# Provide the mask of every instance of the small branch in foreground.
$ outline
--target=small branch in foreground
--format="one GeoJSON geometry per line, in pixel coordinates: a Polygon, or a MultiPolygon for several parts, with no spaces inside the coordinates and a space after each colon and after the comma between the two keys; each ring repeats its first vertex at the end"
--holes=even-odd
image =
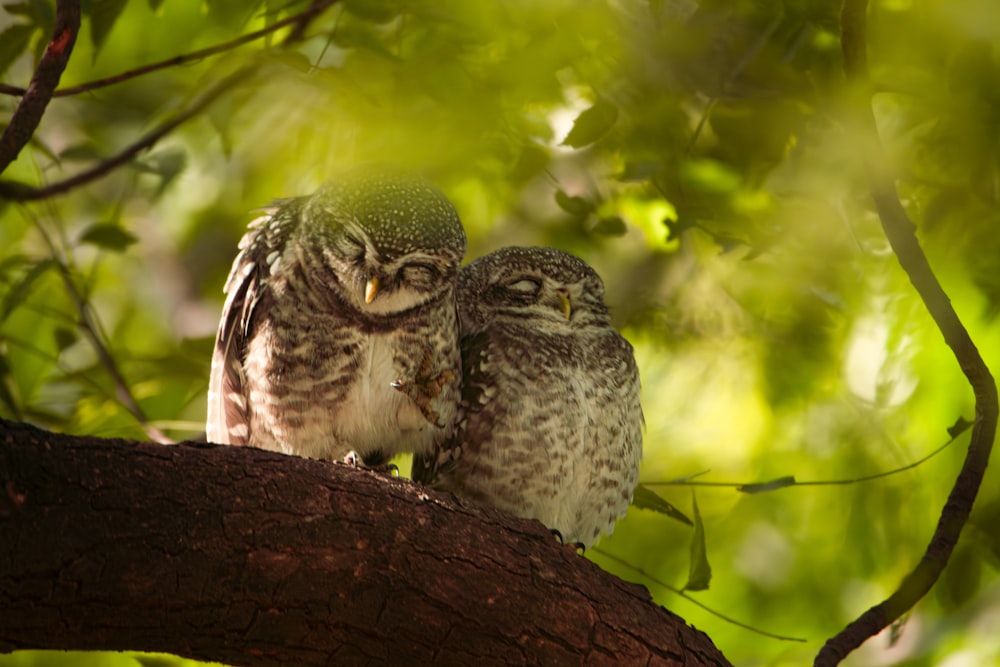
{"type": "Polygon", "coordinates": [[[80,6],[78,0],[57,0],[53,35],[42,56],[30,83],[0,139],[0,174],[17,158],[21,150],[31,139],[57,86],[71,54],[80,26],[80,6]]]}
{"type": "MultiPolygon", "coordinates": [[[[220,54],[261,38],[289,25],[295,25],[294,35],[299,35],[300,40],[303,33],[301,26],[308,25],[309,21],[338,0],[315,0],[305,11],[278,21],[266,27],[226,42],[130,70],[109,77],[98,79],[74,86],[55,90],[52,97],[63,97],[91,91],[126,81],[152,72],[201,60],[207,57],[220,54]]],[[[0,84],[0,93],[12,96],[24,96],[28,89],[6,84],[0,84]]]]}
{"type": "Polygon", "coordinates": [[[73,281],[69,266],[60,254],[53,241],[41,225],[36,225],[48,247],[64,284],[67,293],[77,310],[79,319],[78,324],[94,349],[102,366],[111,378],[114,385],[117,399],[135,419],[152,440],[161,444],[173,444],[172,440],[151,424],[149,419],[137,401],[103,339],[100,326],[92,309],[73,281]]]}
{"type": "Polygon", "coordinates": [[[973,506],[991,453],[998,421],[997,389],[994,379],[932,270],[915,234],[915,227],[901,204],[882,149],[869,95],[866,47],[866,22],[867,0],[844,0],[841,19],[841,42],[845,69],[849,79],[863,86],[864,96],[858,95],[852,106],[858,122],[872,196],[886,235],[900,263],[955,356],[975,395],[976,416],[966,457],[926,550],[919,562],[887,599],[863,613],[823,646],[813,663],[817,667],[833,667],[851,652],[899,618],[923,598],[939,578],[952,553],[973,506]]]}
{"type": "Polygon", "coordinates": [[[117,154],[70,178],[39,188],[34,188],[20,183],[8,181],[0,181],[0,198],[16,201],[29,201],[43,199],[64,193],[102,177],[119,166],[128,162],[142,151],[151,147],[171,131],[200,113],[252,72],[255,67],[249,66],[240,69],[219,82],[186,110],[176,115],[117,154]]]}

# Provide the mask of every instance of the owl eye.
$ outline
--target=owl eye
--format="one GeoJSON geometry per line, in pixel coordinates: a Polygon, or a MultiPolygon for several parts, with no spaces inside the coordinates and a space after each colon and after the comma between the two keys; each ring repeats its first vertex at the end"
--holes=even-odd
{"type": "Polygon", "coordinates": [[[348,235],[341,238],[340,247],[344,254],[354,259],[361,261],[365,260],[366,250],[365,244],[353,237],[348,235]]]}
{"type": "Polygon", "coordinates": [[[523,278],[507,284],[505,287],[506,290],[516,295],[525,296],[536,296],[539,292],[541,288],[541,283],[535,279],[523,278]]]}
{"type": "Polygon", "coordinates": [[[412,286],[419,287],[425,287],[431,284],[435,281],[437,274],[436,268],[428,264],[417,263],[404,266],[401,272],[402,280],[412,286]]]}

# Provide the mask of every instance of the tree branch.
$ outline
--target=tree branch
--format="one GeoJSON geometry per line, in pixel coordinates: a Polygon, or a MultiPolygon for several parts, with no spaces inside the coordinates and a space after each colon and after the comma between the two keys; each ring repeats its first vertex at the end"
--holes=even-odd
{"type": "Polygon", "coordinates": [[[102,177],[116,168],[128,162],[141,152],[151,147],[170,132],[203,111],[221,96],[254,71],[254,66],[245,66],[217,83],[188,108],[168,120],[117,154],[70,178],[42,187],[36,188],[12,181],[0,181],[0,198],[16,201],[29,201],[43,199],[64,193],[102,177]]]}
{"type": "Polygon", "coordinates": [[[651,601],[645,588],[619,580],[556,541],[541,524],[470,504],[404,480],[344,466],[241,447],[184,444],[171,446],[60,435],[0,419],[0,652],[24,648],[150,650],[239,665],[416,664],[561,664],[730,665],[705,636],[651,601]]]}
{"type": "Polygon", "coordinates": [[[880,141],[871,105],[866,50],[866,22],[867,0],[845,0],[842,12],[842,49],[846,74],[860,88],[852,106],[860,131],[872,196],[886,235],[898,259],[955,356],[975,395],[976,416],[965,461],[946,502],[933,535],[921,560],[886,600],[868,610],[825,644],[815,659],[816,667],[829,667],[837,664],[849,653],[893,622],[917,603],[937,581],[949,559],[972,508],[990,456],[998,421],[997,389],[993,377],[934,274],[919,244],[913,225],[900,201],[880,141]]]}
{"type": "MultiPolygon", "coordinates": [[[[289,37],[296,36],[301,39],[304,33],[304,27],[314,18],[338,0],[316,0],[304,11],[276,22],[261,29],[220,44],[170,58],[104,78],[98,79],[74,86],[55,90],[52,97],[70,96],[98,89],[126,81],[155,71],[196,61],[228,51],[261,38],[289,25],[296,25],[289,37]]],[[[27,89],[0,83],[0,93],[18,97],[26,94],[27,89]]]]}
{"type": "Polygon", "coordinates": [[[31,139],[57,86],[71,54],[80,26],[80,8],[78,0],[57,0],[53,35],[42,56],[28,88],[0,138],[0,174],[17,158],[21,150],[31,139]]]}

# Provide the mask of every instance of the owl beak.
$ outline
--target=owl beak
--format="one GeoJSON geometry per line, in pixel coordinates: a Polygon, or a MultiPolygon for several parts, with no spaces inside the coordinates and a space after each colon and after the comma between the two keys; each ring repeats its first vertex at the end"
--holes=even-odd
{"type": "Polygon", "coordinates": [[[377,276],[373,276],[367,280],[365,287],[365,300],[366,304],[370,304],[376,297],[380,287],[380,282],[377,276]]]}
{"type": "Polygon", "coordinates": [[[559,291],[560,308],[566,319],[569,320],[572,313],[572,306],[569,293],[564,291],[559,291]]]}

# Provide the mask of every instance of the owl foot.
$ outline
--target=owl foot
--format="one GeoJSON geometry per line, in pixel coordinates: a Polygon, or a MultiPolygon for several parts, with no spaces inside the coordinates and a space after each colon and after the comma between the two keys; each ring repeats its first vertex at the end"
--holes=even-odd
{"type": "Polygon", "coordinates": [[[369,456],[368,459],[362,459],[356,451],[350,450],[343,458],[341,462],[346,465],[361,469],[368,470],[379,473],[385,473],[396,478],[400,475],[396,464],[380,461],[381,455],[380,453],[374,456],[369,456]]]}
{"type": "MultiPolygon", "coordinates": [[[[557,529],[552,528],[550,531],[554,537],[558,540],[560,544],[566,545],[567,544],[564,539],[561,532],[557,529]]],[[[583,555],[586,549],[585,545],[581,542],[575,542],[568,545],[574,547],[577,552],[581,555],[583,555]]]]}
{"type": "Polygon", "coordinates": [[[432,349],[425,347],[424,354],[414,376],[413,380],[397,379],[390,384],[393,388],[406,394],[420,410],[426,420],[439,428],[444,428],[444,424],[440,423],[440,414],[433,408],[432,401],[440,395],[446,385],[455,380],[455,374],[450,370],[446,369],[435,375],[433,371],[432,349]]]}

